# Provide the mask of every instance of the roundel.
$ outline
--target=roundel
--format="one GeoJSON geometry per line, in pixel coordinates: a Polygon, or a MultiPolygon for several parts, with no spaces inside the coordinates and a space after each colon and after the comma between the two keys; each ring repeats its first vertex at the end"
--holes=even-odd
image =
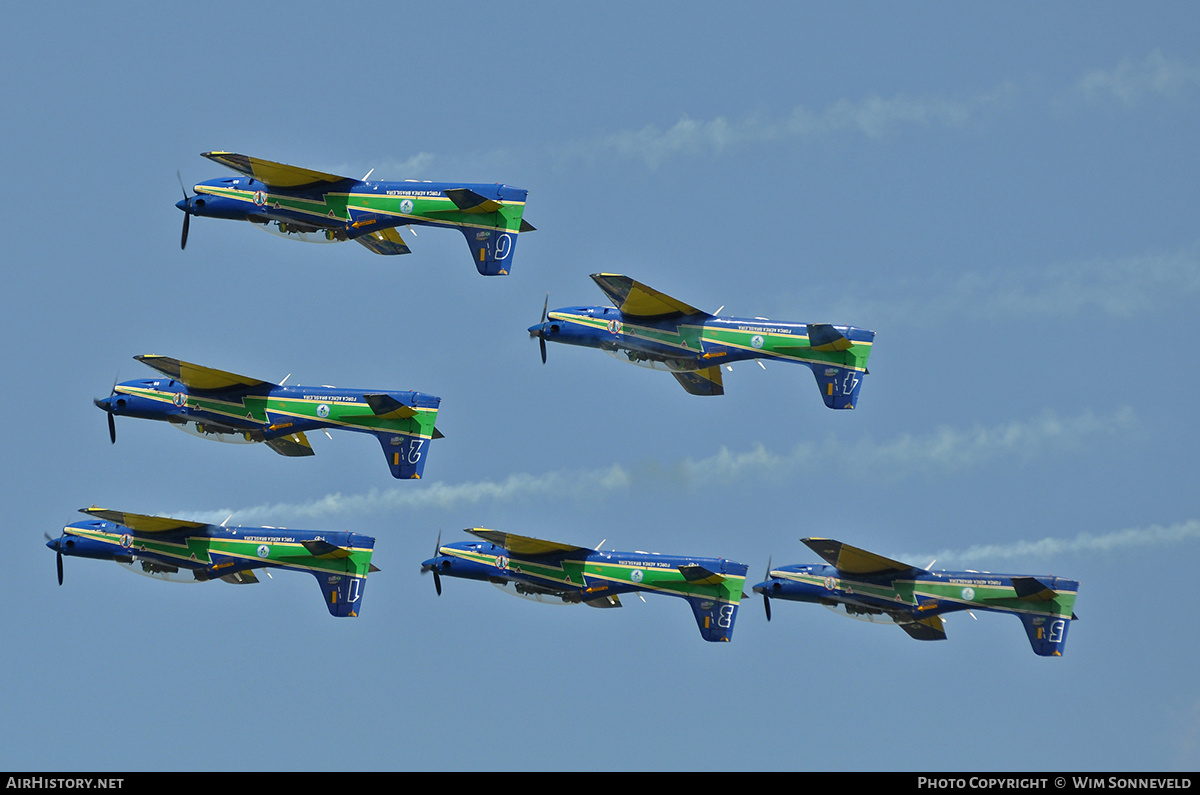
{"type": "Polygon", "coordinates": [[[642,582],[644,575],[643,571],[639,569],[635,569],[630,573],[630,578],[633,582],[638,583],[642,582]]]}
{"type": "Polygon", "coordinates": [[[323,419],[328,417],[330,412],[330,408],[328,404],[323,403],[317,406],[316,412],[317,416],[323,419]]]}
{"type": "Polygon", "coordinates": [[[495,564],[498,568],[503,569],[507,569],[509,561],[507,557],[501,555],[496,557],[495,564]]]}
{"type": "Polygon", "coordinates": [[[824,578],[824,584],[827,589],[832,590],[836,590],[836,578],[830,576],[824,578]]]}
{"type": "Polygon", "coordinates": [[[399,207],[401,212],[406,214],[411,213],[414,205],[412,199],[405,199],[401,201],[399,207]]]}
{"type": "Polygon", "coordinates": [[[186,397],[184,393],[180,392],[175,394],[172,399],[173,404],[177,407],[183,407],[186,402],[186,397]]]}
{"type": "Polygon", "coordinates": [[[962,598],[967,601],[974,599],[975,595],[974,589],[969,587],[964,587],[961,592],[962,598]]]}
{"type": "Polygon", "coordinates": [[[622,328],[622,324],[620,320],[614,319],[609,321],[607,325],[608,329],[611,333],[616,334],[621,333],[622,328]]]}
{"type": "Polygon", "coordinates": [[[264,206],[266,202],[266,195],[264,191],[260,190],[255,192],[253,196],[253,200],[256,205],[260,207],[264,206]]]}
{"type": "Polygon", "coordinates": [[[764,341],[763,337],[760,335],[753,335],[750,341],[752,347],[756,349],[760,349],[763,347],[764,341]]]}
{"type": "Polygon", "coordinates": [[[256,554],[261,558],[267,558],[269,555],[269,548],[266,544],[262,544],[257,547],[256,554]]]}
{"type": "Polygon", "coordinates": [[[121,547],[126,549],[130,547],[133,539],[131,534],[122,534],[119,541],[121,547]]]}

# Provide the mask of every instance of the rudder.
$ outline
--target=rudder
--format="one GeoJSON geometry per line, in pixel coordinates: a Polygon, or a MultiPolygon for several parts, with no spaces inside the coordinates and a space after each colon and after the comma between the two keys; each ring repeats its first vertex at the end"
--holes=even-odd
{"type": "Polygon", "coordinates": [[[1072,619],[1061,616],[1038,614],[1022,613],[1018,615],[1024,626],[1034,652],[1040,656],[1062,656],[1069,627],[1072,619]]]}

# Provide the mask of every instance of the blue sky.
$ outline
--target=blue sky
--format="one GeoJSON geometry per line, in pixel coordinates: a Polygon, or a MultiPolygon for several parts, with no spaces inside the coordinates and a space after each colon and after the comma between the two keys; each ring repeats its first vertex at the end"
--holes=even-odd
{"type": "Polygon", "coordinates": [[[1189,583],[1200,561],[1200,509],[1196,506],[1195,307],[1200,288],[1197,134],[1200,117],[1200,11],[1190,4],[821,5],[617,4],[584,8],[515,3],[481,5],[206,7],[13,8],[0,38],[6,179],[3,450],[9,583],[18,600],[2,620],[0,767],[33,769],[1067,769],[1194,770],[1200,762],[1200,693],[1189,583]],[[1014,618],[951,616],[946,643],[917,643],[895,629],[842,620],[814,606],[778,604],[768,626],[758,601],[746,601],[731,645],[704,644],[683,601],[649,598],[612,611],[536,606],[473,582],[447,581],[441,599],[417,571],[436,543],[473,524],[580,545],[734,558],[759,575],[768,563],[818,562],[798,538],[824,535],[913,563],[1071,577],[1082,585],[1065,657],[1036,658],[1014,618]],[[220,148],[342,174],[514,184],[531,190],[526,216],[540,231],[522,238],[511,277],[479,278],[457,233],[419,230],[405,258],[378,257],[357,246],[304,246],[231,222],[196,219],[180,252],[177,169],[189,184],[228,173],[197,153],[220,148]],[[603,302],[588,273],[623,272],[701,308],[794,321],[849,323],[878,332],[858,410],[827,411],[806,368],[745,364],[726,374],[724,398],[692,398],[671,378],[586,350],[551,345],[545,367],[526,332],[549,292],[551,307],[603,302]],[[164,354],[269,380],[428,391],[443,397],[437,441],[421,483],[394,482],[369,436],[315,436],[313,459],[285,460],[266,449],[209,444],[153,423],[119,420],[115,447],[90,399],[148,371],[132,356],[164,354]],[[310,578],[283,574],[254,587],[161,584],[91,560],[68,560],[61,589],[43,541],[91,504],[143,513],[374,534],[377,563],[359,620],[332,620],[310,578]]]}

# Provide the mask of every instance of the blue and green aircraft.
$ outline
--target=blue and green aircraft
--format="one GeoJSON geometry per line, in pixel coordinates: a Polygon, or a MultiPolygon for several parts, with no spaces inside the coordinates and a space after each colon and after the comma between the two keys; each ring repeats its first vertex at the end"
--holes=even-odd
{"type": "Polygon", "coordinates": [[[825,403],[831,409],[854,409],[876,332],[851,326],[779,322],[761,318],[722,317],[711,314],[655,290],[622,274],[592,274],[592,278],[615,306],[574,306],[547,312],[548,297],[539,324],[529,327],[530,336],[539,339],[542,361],[546,361],[546,341],[550,341],[600,349],[630,363],[670,372],[690,395],[724,395],[721,367],[732,370],[731,363],[753,359],[792,362],[806,365],[813,371],[825,403]]]}
{"type": "Polygon", "coordinates": [[[315,455],[305,431],[342,429],[374,434],[381,444],[392,475],[398,479],[419,479],[423,473],[429,441],[443,437],[434,425],[441,398],[414,391],[359,390],[322,386],[284,386],[163,356],[143,355],[133,357],[167,377],[115,383],[109,397],[93,401],[108,414],[110,440],[116,443],[115,415],[164,421],[202,438],[238,443],[263,443],[283,456],[298,457],[315,455]]]}
{"type": "Polygon", "coordinates": [[[234,584],[259,583],[254,569],[281,569],[311,573],[318,580],[328,610],[334,617],[358,617],[368,573],[378,571],[371,561],[375,539],[361,534],[342,532],[315,532],[269,527],[229,527],[90,507],[80,511],[92,518],[65,526],[59,538],[47,538],[47,546],[55,551],[59,586],[63,584],[63,556],[116,561],[132,571],[166,581],[203,582],[218,579],[234,584]]]}
{"type": "Polygon", "coordinates": [[[434,183],[427,181],[366,181],[370,174],[360,180],[223,151],[212,151],[201,155],[234,170],[244,176],[209,180],[195,185],[193,197],[187,195],[175,205],[185,213],[180,246],[186,248],[190,216],[248,221],[283,237],[310,242],[356,241],[377,254],[398,255],[411,253],[395,227],[421,225],[458,229],[465,237],[480,275],[508,275],[519,233],[536,230],[522,218],[528,190],[497,184],[434,183]]]}
{"type": "Polygon", "coordinates": [[[916,640],[945,640],[946,634],[941,616],[951,612],[979,610],[1014,614],[1022,621],[1034,652],[1041,656],[1061,656],[1065,643],[1079,586],[1077,581],[1050,576],[1013,575],[974,571],[932,571],[900,562],[830,539],[805,537],[801,540],[830,565],[791,565],[773,569],[768,563],[767,579],[752,588],[763,596],[767,619],[771,620],[771,599],[818,603],[853,618],[879,623],[894,623],[916,640]]]}
{"type": "Polygon", "coordinates": [[[483,540],[441,544],[440,533],[434,556],[422,563],[422,573],[432,572],[436,591],[441,594],[441,576],[489,581],[507,592],[548,603],[581,604],[602,608],[621,607],[620,595],[638,592],[656,593],[686,599],[692,609],[704,641],[730,641],[748,566],[724,559],[666,556],[655,553],[603,551],[480,528],[469,528],[465,531],[483,540]]]}

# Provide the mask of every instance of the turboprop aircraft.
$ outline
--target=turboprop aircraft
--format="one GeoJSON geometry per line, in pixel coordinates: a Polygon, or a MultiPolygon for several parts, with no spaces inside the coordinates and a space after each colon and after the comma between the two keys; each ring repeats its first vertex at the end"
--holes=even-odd
{"type": "Polygon", "coordinates": [[[604,608],[621,607],[620,594],[647,592],[685,598],[691,607],[704,641],[730,641],[748,566],[724,559],[667,556],[656,553],[601,551],[481,528],[469,528],[465,531],[483,540],[441,544],[440,533],[434,557],[423,562],[422,573],[432,572],[436,591],[441,594],[441,576],[489,581],[507,592],[550,603],[587,605],[604,608]]]}
{"type": "Polygon", "coordinates": [[[328,386],[285,386],[157,355],[141,355],[133,357],[167,376],[115,384],[108,398],[94,400],[95,405],[107,412],[110,440],[116,443],[115,415],[165,421],[199,437],[234,443],[263,443],[281,455],[295,457],[315,455],[304,432],[314,430],[343,429],[374,434],[381,444],[392,475],[398,479],[418,479],[424,471],[428,441],[443,437],[434,425],[441,398],[419,392],[345,389],[328,386]]]}
{"type": "Polygon", "coordinates": [[[933,571],[892,560],[831,539],[805,538],[801,540],[830,565],[791,565],[774,569],[768,564],[767,579],[752,588],[763,596],[768,622],[771,617],[771,599],[819,603],[847,616],[877,623],[894,623],[916,640],[943,640],[947,638],[941,616],[954,611],[991,611],[1016,615],[1023,623],[1034,652],[1041,656],[1061,656],[1064,647],[1078,590],[1079,582],[1051,576],[1009,575],[975,571],[933,571]]]}
{"type": "Polygon", "coordinates": [[[259,583],[253,570],[273,568],[311,573],[318,581],[328,610],[334,617],[358,617],[368,572],[379,571],[371,562],[375,538],[349,532],[314,532],[268,527],[228,527],[91,507],[80,511],[94,518],[65,526],[59,539],[47,538],[47,546],[55,551],[59,586],[63,584],[63,556],[71,556],[116,561],[134,572],[167,581],[198,582],[220,579],[233,584],[259,583]]]}
{"type": "Polygon", "coordinates": [[[411,253],[395,227],[421,225],[458,229],[465,237],[480,275],[507,275],[510,270],[518,234],[536,229],[522,218],[528,190],[497,184],[434,183],[427,181],[367,181],[369,174],[360,180],[223,151],[212,151],[201,155],[234,170],[244,176],[209,180],[195,185],[193,197],[187,195],[175,205],[185,213],[181,237],[181,249],[186,247],[191,216],[249,221],[280,236],[310,242],[333,242],[355,240],[377,254],[398,255],[411,253]]]}
{"type": "Polygon", "coordinates": [[[690,395],[724,395],[721,367],[751,359],[793,362],[806,365],[813,371],[825,403],[831,409],[854,409],[876,332],[850,326],[779,322],[761,318],[719,317],[668,296],[622,274],[594,274],[590,276],[616,306],[575,306],[547,312],[548,297],[539,324],[528,328],[531,337],[539,338],[542,361],[546,362],[546,341],[598,348],[630,363],[670,372],[690,395]]]}

